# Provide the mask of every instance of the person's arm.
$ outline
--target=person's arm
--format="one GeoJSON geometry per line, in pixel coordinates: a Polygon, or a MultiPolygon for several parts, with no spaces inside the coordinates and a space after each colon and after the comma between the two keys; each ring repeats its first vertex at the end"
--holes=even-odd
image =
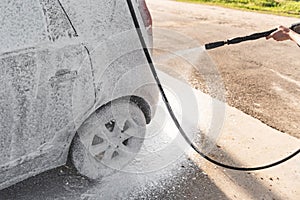
{"type": "Polygon", "coordinates": [[[297,33],[291,30],[290,33],[291,40],[295,42],[299,45],[300,45],[300,34],[297,33]]]}
{"type": "Polygon", "coordinates": [[[300,45],[300,34],[297,33],[290,29],[283,26],[280,26],[276,31],[272,33],[268,36],[265,38],[268,39],[273,38],[274,40],[279,41],[289,40],[293,41],[299,45],[300,45]]]}

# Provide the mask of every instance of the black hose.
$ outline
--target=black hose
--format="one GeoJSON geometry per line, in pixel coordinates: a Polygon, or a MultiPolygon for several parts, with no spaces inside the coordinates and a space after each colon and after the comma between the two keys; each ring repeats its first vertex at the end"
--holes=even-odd
{"type": "Polygon", "coordinates": [[[152,60],[151,55],[148,49],[142,34],[138,20],[134,10],[133,4],[132,4],[131,0],[127,0],[127,3],[137,32],[145,55],[149,64],[151,71],[156,82],[163,99],[164,102],[173,121],[183,137],[190,146],[201,156],[207,160],[215,164],[216,165],[226,168],[234,170],[243,171],[253,171],[265,169],[278,165],[294,157],[298,154],[300,153],[300,149],[299,149],[290,155],[276,162],[269,164],[261,166],[255,167],[241,167],[233,166],[221,163],[209,157],[199,150],[196,145],[192,142],[182,128],[175,115],[169,103],[162,86],[159,79],[152,60]]]}

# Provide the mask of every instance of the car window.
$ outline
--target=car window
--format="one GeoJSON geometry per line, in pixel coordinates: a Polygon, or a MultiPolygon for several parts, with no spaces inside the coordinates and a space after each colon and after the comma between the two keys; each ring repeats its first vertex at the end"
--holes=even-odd
{"type": "Polygon", "coordinates": [[[53,1],[45,0],[40,0],[40,1],[44,16],[46,20],[46,26],[49,37],[49,40],[53,41],[53,42],[60,39],[61,38],[69,38],[77,36],[75,30],[72,26],[72,24],[71,19],[67,18],[69,17],[67,11],[64,6],[64,1],[58,0],[51,0],[53,1]]]}
{"type": "Polygon", "coordinates": [[[82,0],[60,0],[61,3],[73,24],[80,37],[89,40],[97,39],[98,40],[107,37],[109,37],[113,34],[119,34],[120,32],[128,30],[132,23],[131,18],[129,18],[126,1],[120,0],[88,0],[90,1],[82,0]]]}
{"type": "Polygon", "coordinates": [[[38,1],[34,0],[0,0],[0,19],[1,23],[0,28],[0,53],[22,48],[34,45],[43,41],[47,39],[47,35],[45,25],[45,19],[43,15],[41,7],[38,1]]]}

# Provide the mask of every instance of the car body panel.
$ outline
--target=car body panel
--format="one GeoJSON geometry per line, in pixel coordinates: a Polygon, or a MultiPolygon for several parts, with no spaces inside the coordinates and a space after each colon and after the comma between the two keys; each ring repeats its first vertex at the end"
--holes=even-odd
{"type": "Polygon", "coordinates": [[[128,9],[125,1],[114,0],[89,1],[89,5],[84,0],[63,0],[59,1],[39,0],[18,0],[12,1],[4,0],[0,5],[1,16],[5,21],[4,26],[0,28],[0,110],[0,154],[0,189],[8,186],[46,170],[65,164],[70,144],[76,131],[88,116],[104,104],[116,99],[131,96],[137,96],[150,106],[151,110],[150,116],[154,114],[158,93],[145,58],[128,9]]]}

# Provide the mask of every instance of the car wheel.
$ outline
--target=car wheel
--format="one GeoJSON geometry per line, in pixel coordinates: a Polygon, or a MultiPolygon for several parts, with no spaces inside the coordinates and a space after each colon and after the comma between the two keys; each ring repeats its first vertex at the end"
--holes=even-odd
{"type": "Polygon", "coordinates": [[[143,143],[146,130],[146,122],[144,114],[136,104],[125,100],[115,101],[102,107],[90,116],[81,126],[78,130],[73,140],[71,148],[71,153],[70,157],[73,164],[79,173],[93,179],[105,176],[110,174],[125,167],[129,162],[133,160],[135,156],[139,151],[143,143]]]}

